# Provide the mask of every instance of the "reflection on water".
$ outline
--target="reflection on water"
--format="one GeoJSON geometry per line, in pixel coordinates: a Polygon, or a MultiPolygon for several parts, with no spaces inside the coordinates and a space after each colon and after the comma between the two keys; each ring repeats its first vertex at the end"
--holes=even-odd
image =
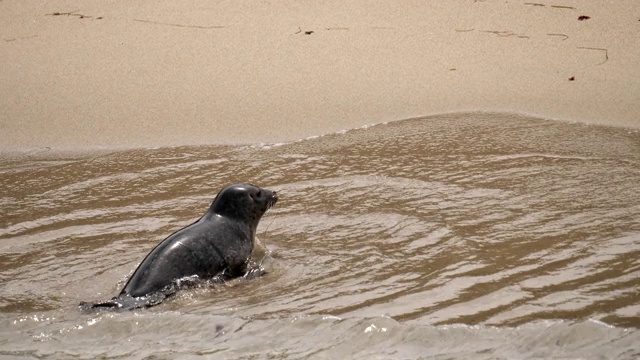
{"type": "Polygon", "coordinates": [[[218,355],[228,358],[256,355],[286,358],[342,356],[396,358],[443,355],[480,358],[511,357],[597,356],[632,358],[640,354],[640,182],[640,135],[637,131],[540,120],[502,114],[454,114],[374,126],[288,144],[232,147],[193,147],[140,150],[71,158],[59,156],[0,159],[0,355],[142,357],[152,354],[218,355]],[[262,278],[185,291],[156,308],[131,313],[82,315],[74,305],[83,300],[101,300],[115,295],[134,268],[158,241],[202,215],[217,191],[227,184],[246,181],[278,191],[281,200],[263,219],[258,230],[259,246],[254,257],[263,261],[269,273],[262,278]],[[96,345],[95,338],[110,338],[108,343],[96,345]]]}

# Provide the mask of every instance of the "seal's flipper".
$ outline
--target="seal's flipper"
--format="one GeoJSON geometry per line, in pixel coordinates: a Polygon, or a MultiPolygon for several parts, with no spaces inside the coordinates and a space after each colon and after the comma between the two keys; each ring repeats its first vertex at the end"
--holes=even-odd
{"type": "Polygon", "coordinates": [[[122,306],[122,305],[114,300],[109,300],[111,301],[108,301],[100,303],[91,304],[91,308],[117,308],[122,306]]]}
{"type": "Polygon", "coordinates": [[[104,310],[119,311],[132,310],[142,308],[146,308],[158,305],[164,301],[168,297],[174,294],[177,288],[173,287],[169,287],[163,292],[159,292],[151,294],[147,296],[139,297],[133,297],[128,294],[123,294],[119,296],[103,302],[92,303],[86,302],[82,302],[78,305],[83,312],[90,312],[98,310],[104,310]]]}
{"type": "Polygon", "coordinates": [[[116,298],[103,302],[97,303],[84,302],[84,301],[79,303],[79,307],[81,311],[86,312],[90,312],[96,309],[113,309],[113,310],[122,308],[122,304],[118,302],[116,298]]]}
{"type": "Polygon", "coordinates": [[[260,277],[266,274],[267,273],[265,269],[261,266],[256,265],[258,266],[247,268],[247,271],[243,274],[243,278],[250,280],[251,279],[255,279],[260,277]]]}
{"type": "Polygon", "coordinates": [[[268,273],[263,265],[264,258],[259,262],[250,257],[243,265],[240,271],[242,271],[236,276],[249,280],[258,278],[268,273]]]}

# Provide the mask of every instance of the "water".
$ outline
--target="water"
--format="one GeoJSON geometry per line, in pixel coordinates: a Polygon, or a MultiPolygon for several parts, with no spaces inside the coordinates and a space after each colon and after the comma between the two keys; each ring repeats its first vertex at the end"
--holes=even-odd
{"type": "Polygon", "coordinates": [[[383,124],[286,144],[163,148],[70,156],[44,152],[0,159],[0,356],[38,358],[314,358],[611,358],[630,359],[640,357],[640,133],[636,130],[547,121],[510,114],[449,114],[383,124]],[[202,215],[219,189],[228,184],[247,181],[279,192],[280,201],[260,222],[255,258],[264,262],[267,276],[186,290],[155,308],[130,312],[83,314],[75,306],[81,301],[104,300],[116,295],[136,266],[158,241],[202,215]]]}

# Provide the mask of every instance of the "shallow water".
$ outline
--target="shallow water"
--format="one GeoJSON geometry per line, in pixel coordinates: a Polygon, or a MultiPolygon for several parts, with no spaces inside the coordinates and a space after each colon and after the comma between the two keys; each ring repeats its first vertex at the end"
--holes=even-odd
{"type": "Polygon", "coordinates": [[[0,355],[33,358],[174,358],[178,357],[247,358],[634,358],[640,356],[640,133],[636,130],[556,122],[502,114],[450,114],[378,125],[291,143],[271,145],[161,148],[72,157],[45,153],[0,159],[0,355]],[[75,307],[82,300],[104,300],[116,294],[143,257],[163,238],[201,216],[218,190],[227,184],[247,181],[279,192],[280,201],[261,221],[254,259],[261,260],[269,273],[260,278],[186,290],[155,308],[130,312],[83,314],[75,307]]]}

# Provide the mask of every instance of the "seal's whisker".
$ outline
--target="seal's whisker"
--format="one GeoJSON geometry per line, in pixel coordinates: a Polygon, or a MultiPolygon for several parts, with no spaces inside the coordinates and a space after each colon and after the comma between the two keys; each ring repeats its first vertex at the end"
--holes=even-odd
{"type": "MultiPolygon", "coordinates": [[[[264,262],[266,258],[271,252],[268,248],[267,250],[266,241],[258,238],[262,246],[265,250],[264,256],[262,258],[259,262],[259,266],[262,267],[264,262]]],[[[264,232],[264,235],[266,235],[269,228],[273,223],[275,220],[275,216],[277,216],[277,214],[275,214],[273,219],[272,220],[266,228],[264,232]]]]}
{"type": "Polygon", "coordinates": [[[275,220],[275,216],[276,218],[277,214],[274,214],[274,216],[272,220],[266,228],[264,232],[265,236],[266,235],[269,228],[273,223],[275,220]]]}

